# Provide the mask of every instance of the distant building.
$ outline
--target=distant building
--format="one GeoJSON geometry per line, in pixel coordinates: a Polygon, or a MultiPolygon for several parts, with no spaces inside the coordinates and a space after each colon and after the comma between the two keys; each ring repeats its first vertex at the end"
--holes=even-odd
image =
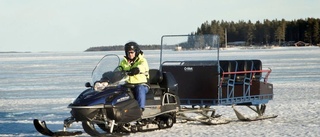
{"type": "Polygon", "coordinates": [[[246,42],[244,41],[235,41],[233,42],[228,42],[227,44],[231,46],[245,46],[246,42]]]}
{"type": "Polygon", "coordinates": [[[180,46],[176,46],[175,49],[175,51],[181,51],[182,49],[182,47],[180,46]]]}
{"type": "Polygon", "coordinates": [[[306,43],[302,41],[299,41],[294,44],[296,47],[301,46],[309,46],[309,43],[306,43]]]}

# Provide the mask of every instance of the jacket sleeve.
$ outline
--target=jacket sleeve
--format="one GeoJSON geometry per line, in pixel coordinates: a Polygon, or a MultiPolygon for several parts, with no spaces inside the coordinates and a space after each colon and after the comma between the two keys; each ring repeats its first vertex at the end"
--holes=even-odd
{"type": "Polygon", "coordinates": [[[122,66],[123,71],[129,71],[130,69],[130,67],[125,59],[123,59],[120,63],[121,68],[122,66]]]}
{"type": "Polygon", "coordinates": [[[144,58],[143,57],[140,61],[140,63],[136,66],[139,68],[140,72],[144,74],[144,73],[148,73],[149,69],[148,63],[146,59],[144,58]]]}

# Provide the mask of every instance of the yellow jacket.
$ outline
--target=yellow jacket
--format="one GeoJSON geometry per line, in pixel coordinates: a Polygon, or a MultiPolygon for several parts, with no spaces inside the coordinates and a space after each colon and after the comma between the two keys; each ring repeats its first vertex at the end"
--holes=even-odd
{"type": "Polygon", "coordinates": [[[142,54],[139,54],[138,56],[132,64],[125,58],[120,62],[120,66],[122,67],[124,71],[128,71],[132,68],[138,67],[140,71],[140,73],[132,76],[129,76],[129,79],[126,81],[131,84],[136,84],[147,83],[147,81],[149,77],[149,68],[147,60],[144,58],[142,54]]]}

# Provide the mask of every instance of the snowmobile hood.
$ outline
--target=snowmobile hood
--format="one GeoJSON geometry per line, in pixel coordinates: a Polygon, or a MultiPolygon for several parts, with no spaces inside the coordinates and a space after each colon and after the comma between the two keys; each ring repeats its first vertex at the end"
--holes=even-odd
{"type": "Polygon", "coordinates": [[[99,92],[92,89],[88,89],[86,90],[76,98],[74,102],[68,106],[86,106],[103,105],[112,105],[113,100],[122,93],[122,89],[120,88],[112,88],[110,87],[106,89],[102,92],[99,92]]]}

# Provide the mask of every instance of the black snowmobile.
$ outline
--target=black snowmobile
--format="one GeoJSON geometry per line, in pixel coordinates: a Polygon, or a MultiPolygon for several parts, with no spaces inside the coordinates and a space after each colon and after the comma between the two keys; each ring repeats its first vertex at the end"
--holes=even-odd
{"type": "Polygon", "coordinates": [[[132,91],[130,89],[135,86],[125,83],[128,72],[124,72],[119,68],[120,58],[116,55],[111,55],[107,55],[102,58],[92,72],[92,83],[88,82],[84,85],[88,88],[82,92],[67,108],[71,108],[71,117],[64,120],[64,129],[61,131],[53,132],[47,128],[45,121],[34,119],[34,125],[38,132],[44,135],[51,136],[61,136],[78,135],[82,133],[81,131],[66,131],[66,129],[70,127],[73,122],[82,122],[82,126],[85,132],[92,136],[106,136],[112,134],[127,134],[140,131],[168,128],[172,127],[176,120],[176,114],[179,110],[180,104],[178,96],[178,85],[171,73],[162,73],[156,69],[150,69],[149,74],[149,81],[148,86],[150,87],[147,96],[145,110],[141,111],[132,91]]]}

